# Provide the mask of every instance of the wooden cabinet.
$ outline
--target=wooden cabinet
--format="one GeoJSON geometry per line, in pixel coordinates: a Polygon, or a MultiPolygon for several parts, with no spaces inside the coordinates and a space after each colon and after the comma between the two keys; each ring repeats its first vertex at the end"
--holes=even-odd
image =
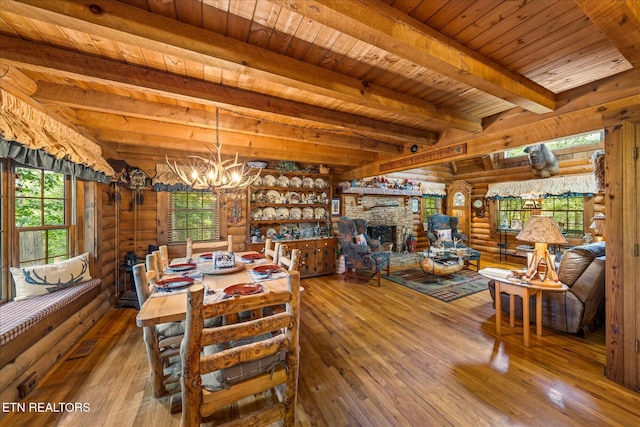
{"type": "MultiPolygon", "coordinates": [[[[249,232],[248,241],[256,240],[264,242],[264,238],[270,237],[276,241],[280,241],[291,249],[300,249],[302,253],[301,277],[308,277],[335,273],[335,240],[331,235],[331,211],[332,189],[331,175],[326,174],[295,172],[282,172],[275,170],[264,170],[260,180],[249,188],[249,232]],[[330,257],[325,260],[324,255],[330,257]]],[[[249,250],[263,250],[264,243],[248,243],[249,250]]]]}
{"type": "MultiPolygon", "coordinates": [[[[300,249],[301,253],[300,275],[304,278],[335,273],[336,265],[336,239],[333,237],[312,239],[304,240],[290,240],[280,241],[281,244],[287,245],[289,249],[300,249]]],[[[264,247],[264,243],[252,243],[247,246],[249,251],[261,252],[264,247]]]]}

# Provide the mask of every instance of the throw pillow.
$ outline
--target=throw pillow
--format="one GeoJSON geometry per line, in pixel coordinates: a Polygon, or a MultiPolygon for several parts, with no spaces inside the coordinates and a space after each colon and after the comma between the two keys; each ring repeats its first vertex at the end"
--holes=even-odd
{"type": "Polygon", "coordinates": [[[89,253],[85,253],[81,255],[58,263],[34,266],[16,268],[12,267],[10,269],[15,285],[16,295],[14,299],[16,301],[27,299],[57,291],[80,283],[91,279],[89,268],[89,253]]]}
{"type": "Polygon", "coordinates": [[[445,229],[443,230],[436,230],[436,236],[437,236],[439,240],[448,242],[452,241],[452,230],[450,229],[445,229]]]}
{"type": "Polygon", "coordinates": [[[365,245],[367,244],[366,237],[363,235],[365,234],[360,234],[355,237],[356,243],[361,245],[365,245]]]}

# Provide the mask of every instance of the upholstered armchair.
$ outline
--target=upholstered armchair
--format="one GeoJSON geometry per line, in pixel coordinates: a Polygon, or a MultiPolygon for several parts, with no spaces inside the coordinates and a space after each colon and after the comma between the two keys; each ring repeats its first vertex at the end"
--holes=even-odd
{"type": "Polygon", "coordinates": [[[387,274],[389,274],[390,264],[390,254],[386,252],[373,252],[371,248],[364,239],[360,242],[357,241],[358,231],[354,220],[347,217],[342,217],[338,222],[339,235],[341,251],[345,260],[346,272],[353,269],[370,272],[377,275],[378,285],[380,287],[380,273],[383,269],[387,268],[387,274]]]}
{"type": "Polygon", "coordinates": [[[371,248],[372,252],[379,252],[381,249],[381,244],[379,240],[373,239],[367,234],[367,228],[368,222],[364,219],[353,219],[356,226],[357,231],[359,235],[361,234],[364,236],[367,243],[371,248]]]}
{"type": "Polygon", "coordinates": [[[453,247],[456,241],[459,241],[458,247],[465,247],[464,243],[467,239],[467,236],[457,230],[459,219],[456,217],[450,216],[442,214],[435,214],[427,217],[427,222],[425,223],[427,236],[431,246],[436,246],[441,243],[443,247],[448,248],[453,247]]]}

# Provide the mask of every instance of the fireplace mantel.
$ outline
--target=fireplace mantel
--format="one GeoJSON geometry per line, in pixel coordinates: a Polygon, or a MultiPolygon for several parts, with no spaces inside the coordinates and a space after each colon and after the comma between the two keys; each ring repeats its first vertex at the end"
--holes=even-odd
{"type": "Polygon", "coordinates": [[[408,196],[422,196],[421,190],[406,190],[396,189],[380,188],[358,187],[350,187],[342,190],[342,192],[346,194],[373,195],[385,195],[408,196]]]}
{"type": "MultiPolygon", "coordinates": [[[[363,187],[350,187],[342,190],[342,194],[354,194],[356,198],[356,202],[359,206],[361,203],[361,198],[363,195],[382,196],[396,196],[403,197],[405,206],[407,203],[407,199],[411,197],[419,197],[423,194],[418,190],[408,190],[383,188],[363,187]]],[[[391,205],[375,205],[369,208],[378,207],[387,207],[391,205]]]]}

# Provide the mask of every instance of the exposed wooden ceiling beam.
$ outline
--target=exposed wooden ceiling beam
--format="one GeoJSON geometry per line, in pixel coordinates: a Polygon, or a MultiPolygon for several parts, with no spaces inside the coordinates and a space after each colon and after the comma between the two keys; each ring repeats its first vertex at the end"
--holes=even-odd
{"type": "MultiPolygon", "coordinates": [[[[152,150],[155,155],[162,156],[167,155],[171,158],[186,160],[186,155],[201,155],[205,157],[211,153],[208,149],[213,147],[209,144],[211,138],[204,140],[144,133],[134,133],[111,129],[100,129],[95,136],[101,141],[109,144],[121,156],[125,153],[143,152],[148,149],[152,150]]],[[[226,145],[223,145],[224,156],[232,156],[237,152],[241,160],[257,160],[274,161],[287,160],[302,163],[318,164],[321,157],[326,165],[331,163],[331,167],[345,167],[349,168],[375,160],[375,156],[371,153],[354,153],[354,156],[345,156],[343,151],[337,150],[332,150],[317,152],[313,150],[322,147],[308,145],[306,150],[302,151],[288,143],[275,145],[271,143],[252,140],[250,145],[242,147],[236,145],[232,151],[225,149],[226,145]]],[[[225,143],[235,138],[224,135],[225,143]]]]}
{"type": "Polygon", "coordinates": [[[355,1],[333,0],[270,0],[281,6],[359,39],[364,40],[382,49],[449,77],[460,81],[533,112],[540,113],[547,113],[556,109],[555,94],[536,83],[501,66],[413,19],[400,11],[378,0],[359,0],[355,1]]]}
{"type": "MultiPolygon", "coordinates": [[[[176,141],[186,141],[181,148],[186,151],[195,151],[208,152],[216,138],[214,130],[196,126],[180,125],[168,123],[161,124],[153,120],[106,113],[78,110],[72,121],[76,126],[96,130],[96,137],[105,140],[125,142],[132,145],[143,145],[151,143],[144,135],[176,141]],[[115,137],[119,133],[121,138],[115,137]]],[[[298,155],[314,159],[329,157],[335,164],[350,165],[355,166],[363,163],[380,159],[377,153],[345,147],[341,149],[323,144],[285,140],[280,138],[257,135],[249,136],[220,130],[219,134],[223,145],[222,154],[228,156],[240,152],[243,157],[251,157],[256,150],[263,152],[274,150],[267,157],[271,159],[280,159],[282,152],[289,152],[289,157],[298,155]]],[[[168,147],[172,145],[162,144],[158,147],[168,147]]]]}
{"type": "Polygon", "coordinates": [[[430,119],[434,122],[470,132],[481,132],[481,119],[436,106],[428,102],[384,88],[369,84],[353,78],[211,32],[110,0],[93,0],[90,5],[67,0],[44,2],[37,0],[22,0],[8,3],[5,7],[7,11],[26,15],[42,21],[101,37],[174,56],[224,70],[229,70],[286,87],[308,92],[392,114],[400,114],[420,120],[430,119]]]}
{"type": "MultiPolygon", "coordinates": [[[[153,120],[163,123],[168,123],[209,128],[215,127],[215,113],[192,104],[189,108],[175,105],[171,105],[85,89],[71,86],[39,81],[37,90],[34,94],[34,98],[45,104],[50,103],[67,106],[77,109],[116,114],[153,120]]],[[[221,130],[253,136],[259,135],[310,143],[322,141],[323,145],[331,145],[336,147],[389,153],[398,155],[403,153],[403,145],[384,142],[358,136],[328,132],[324,130],[272,123],[259,119],[232,115],[224,112],[220,115],[219,126],[221,130]]],[[[100,122],[94,125],[100,126],[100,122]]]]}
{"type": "MultiPolygon", "coordinates": [[[[640,82],[637,71],[634,70],[563,93],[558,96],[562,106],[557,111],[543,115],[522,112],[518,107],[499,115],[488,125],[482,134],[473,136],[453,135],[435,146],[416,155],[400,157],[394,160],[398,166],[386,170],[386,172],[398,171],[441,163],[439,159],[419,161],[419,157],[434,150],[465,144],[467,151],[447,157],[448,161],[459,160],[553,139],[599,129],[603,126],[602,112],[623,108],[626,106],[640,104],[640,82]]],[[[389,162],[385,160],[364,165],[340,175],[337,179],[348,180],[379,175],[381,164],[389,162]]]]}
{"type": "Polygon", "coordinates": [[[89,83],[97,83],[126,90],[130,90],[213,106],[235,109],[248,115],[267,112],[280,122],[303,126],[316,126],[320,123],[338,131],[366,135],[374,139],[393,143],[434,145],[439,135],[428,131],[399,125],[277,98],[270,97],[206,82],[175,76],[169,74],[80,54],[61,49],[53,48],[14,38],[0,35],[0,57],[4,63],[20,68],[89,83]]]}
{"type": "Polygon", "coordinates": [[[636,0],[619,0],[614,3],[598,0],[574,0],[579,7],[608,39],[636,69],[640,69],[640,3],[636,0]]]}

